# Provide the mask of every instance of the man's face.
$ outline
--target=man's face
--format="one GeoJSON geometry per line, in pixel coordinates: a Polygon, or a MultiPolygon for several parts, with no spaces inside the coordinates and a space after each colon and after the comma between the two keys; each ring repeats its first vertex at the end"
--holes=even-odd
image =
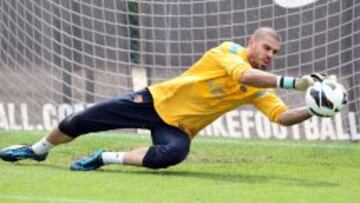
{"type": "Polygon", "coordinates": [[[259,69],[262,70],[266,70],[275,56],[277,55],[280,48],[280,42],[276,39],[270,35],[266,34],[262,35],[264,36],[259,37],[259,39],[255,39],[253,36],[250,38],[249,45],[248,49],[249,61],[253,68],[259,69]]]}

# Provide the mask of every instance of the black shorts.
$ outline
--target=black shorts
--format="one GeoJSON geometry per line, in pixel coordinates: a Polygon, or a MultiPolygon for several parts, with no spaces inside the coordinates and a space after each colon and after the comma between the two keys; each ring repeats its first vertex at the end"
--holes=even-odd
{"type": "Polygon", "coordinates": [[[76,137],[83,134],[94,132],[104,131],[125,128],[143,128],[151,130],[153,140],[156,144],[158,139],[160,143],[164,136],[170,136],[175,134],[180,135],[186,140],[189,139],[187,134],[178,128],[166,124],[158,115],[154,108],[152,95],[147,88],[146,89],[136,92],[129,93],[123,96],[118,97],[102,102],[82,111],[69,116],[59,123],[59,129],[60,131],[72,137],[76,137]]]}

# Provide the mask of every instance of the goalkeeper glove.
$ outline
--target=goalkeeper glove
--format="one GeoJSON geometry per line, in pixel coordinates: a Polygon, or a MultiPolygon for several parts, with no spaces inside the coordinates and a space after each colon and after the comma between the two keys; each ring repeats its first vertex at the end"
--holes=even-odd
{"type": "Polygon", "coordinates": [[[307,88],[313,85],[314,85],[315,82],[321,82],[326,79],[330,79],[336,81],[336,76],[334,75],[330,75],[330,76],[325,73],[312,73],[314,74],[309,74],[294,78],[295,77],[278,77],[278,81],[277,83],[278,87],[286,89],[294,89],[302,91],[306,91],[307,88]]]}

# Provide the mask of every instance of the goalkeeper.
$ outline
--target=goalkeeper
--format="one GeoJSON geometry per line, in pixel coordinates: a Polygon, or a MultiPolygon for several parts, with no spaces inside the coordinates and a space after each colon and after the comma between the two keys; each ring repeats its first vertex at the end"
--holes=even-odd
{"type": "Polygon", "coordinates": [[[296,124],[308,119],[312,116],[305,107],[289,109],[271,88],[282,88],[292,90],[304,91],[317,80],[322,80],[327,76],[322,74],[312,74],[299,77],[279,76],[266,72],[267,68],[280,49],[280,35],[270,27],[259,27],[249,39],[247,47],[243,47],[233,42],[225,42],[216,47],[209,50],[192,66],[185,72],[176,78],[150,86],[144,90],[118,97],[95,105],[83,111],[69,116],[60,122],[58,126],[48,135],[32,145],[6,148],[0,151],[0,159],[11,162],[26,159],[32,159],[38,161],[44,161],[47,157],[48,153],[54,146],[70,142],[80,136],[88,133],[123,128],[145,128],[150,130],[153,145],[149,147],[143,147],[127,152],[121,152],[99,151],[90,156],[76,161],[71,165],[70,169],[83,171],[94,170],[108,164],[116,164],[140,166],[156,169],[168,167],[179,163],[185,159],[189,153],[191,142],[198,132],[221,115],[244,104],[251,104],[271,121],[286,126],[296,124]]]}

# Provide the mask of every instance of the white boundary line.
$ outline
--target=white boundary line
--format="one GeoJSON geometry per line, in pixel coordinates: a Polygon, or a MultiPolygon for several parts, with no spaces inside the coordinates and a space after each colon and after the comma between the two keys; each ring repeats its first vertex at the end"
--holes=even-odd
{"type": "MultiPolygon", "coordinates": [[[[312,141],[300,140],[288,140],[288,142],[285,140],[274,140],[258,139],[260,140],[253,139],[249,139],[226,137],[203,137],[199,138],[195,138],[193,143],[198,144],[224,144],[250,146],[261,146],[278,147],[301,148],[327,148],[347,150],[351,150],[360,151],[360,143],[352,143],[349,141],[330,141],[335,143],[330,143],[325,141],[317,140],[312,141]]],[[[115,133],[111,132],[105,133],[96,133],[89,135],[100,138],[109,138],[113,139],[116,137],[123,137],[132,139],[137,140],[151,140],[150,134],[115,133]]],[[[0,135],[3,133],[0,131],[0,135]]]]}
{"type": "Polygon", "coordinates": [[[89,200],[81,199],[75,200],[77,199],[56,198],[50,197],[32,196],[28,196],[10,195],[0,195],[0,200],[18,200],[23,202],[24,201],[44,202],[63,203],[122,203],[122,201],[115,201],[89,200]]]}

